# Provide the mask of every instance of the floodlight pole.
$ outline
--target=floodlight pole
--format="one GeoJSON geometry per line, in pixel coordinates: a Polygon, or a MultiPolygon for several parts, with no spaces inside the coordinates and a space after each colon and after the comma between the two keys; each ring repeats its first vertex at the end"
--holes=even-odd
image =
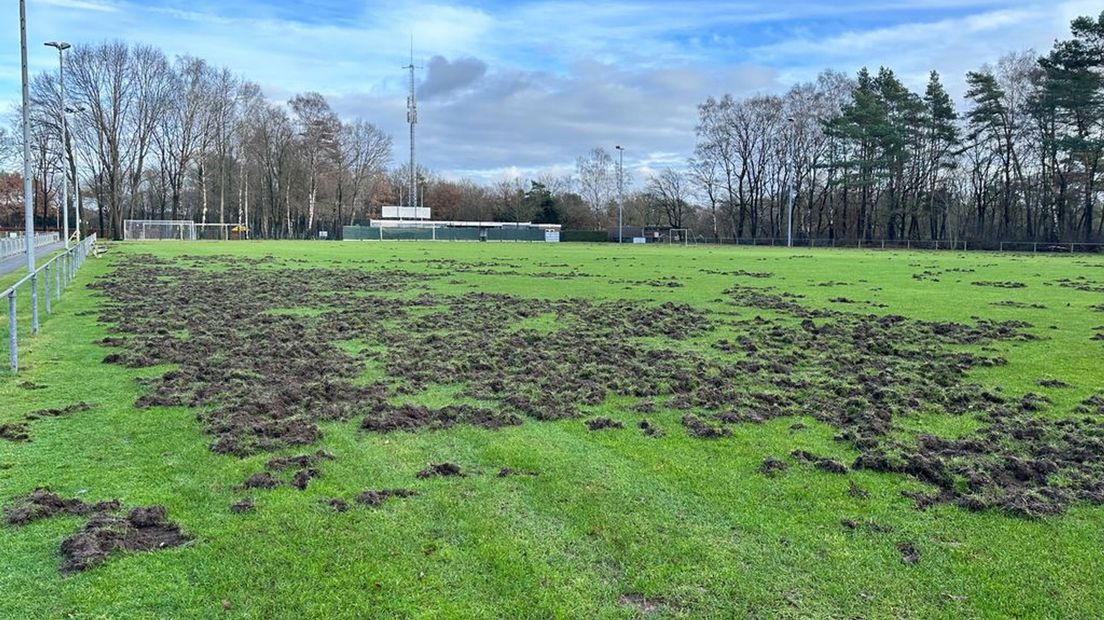
{"type": "MultiPolygon", "coordinates": [[[[73,174],[73,183],[76,200],[74,202],[75,230],[76,240],[79,242],[81,238],[81,200],[79,187],[79,183],[76,170],[76,156],[67,147],[65,150],[68,168],[66,174],[71,171],[73,174]]],[[[64,114],[84,112],[85,108],[79,105],[74,108],[64,108],[64,114]]]]}
{"type": "MultiPolygon", "coordinates": [[[[408,198],[412,213],[416,215],[418,204],[418,199],[415,142],[415,135],[417,120],[415,69],[413,50],[413,37],[411,34],[410,63],[405,69],[410,70],[410,90],[408,98],[407,119],[409,125],[410,143],[410,161],[408,198]]],[[[399,212],[399,219],[402,220],[402,209],[400,205],[399,212]]]]}
{"type": "Polygon", "coordinates": [[[787,119],[791,129],[790,144],[790,155],[787,162],[791,170],[790,186],[788,194],[787,227],[787,247],[792,247],[792,228],[793,211],[795,202],[797,186],[796,178],[797,170],[795,159],[795,147],[794,142],[796,130],[795,120],[792,116],[787,119]]]}
{"type": "Polygon", "coordinates": [[[28,273],[33,273],[36,265],[35,254],[33,192],[30,139],[29,104],[29,86],[27,52],[26,17],[25,0],[20,0],[19,6],[20,14],[21,71],[22,87],[23,173],[26,259],[28,273]]]}
{"type": "Polygon", "coordinates": [[[625,149],[621,146],[617,144],[616,149],[619,155],[618,164],[618,244],[623,243],[623,153],[625,149]]]}
{"type": "Polygon", "coordinates": [[[67,124],[65,100],[64,57],[63,52],[71,47],[67,42],[50,41],[43,45],[57,49],[59,62],[59,108],[61,140],[63,171],[63,180],[61,188],[61,208],[63,212],[63,229],[65,249],[69,250],[69,212],[67,192],[68,185],[69,161],[67,143],[67,124]]]}

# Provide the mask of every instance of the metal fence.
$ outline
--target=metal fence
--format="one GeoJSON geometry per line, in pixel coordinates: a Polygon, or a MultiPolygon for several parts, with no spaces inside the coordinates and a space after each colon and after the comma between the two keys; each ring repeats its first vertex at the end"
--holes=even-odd
{"type": "MultiPolygon", "coordinates": [[[[25,252],[26,246],[24,236],[0,237],[0,259],[5,258],[25,252]]],[[[39,233],[35,234],[35,246],[40,247],[58,242],[60,238],[59,233],[54,232],[50,233],[39,233]]]]}
{"type": "MultiPolygon", "coordinates": [[[[876,239],[833,239],[793,238],[792,247],[811,248],[903,249],[910,250],[987,250],[1007,252],[1048,253],[1104,253],[1104,243],[1071,242],[1016,241],[942,240],[876,239]]],[[[700,243],[732,245],[769,246],[784,247],[788,244],[785,238],[760,237],[756,238],[712,238],[696,235],[689,238],[689,243],[700,243]]]]}
{"type": "Polygon", "coordinates": [[[30,329],[32,336],[39,332],[39,307],[40,287],[44,296],[44,307],[46,314],[52,313],[52,302],[60,299],[63,290],[73,279],[90,252],[96,241],[96,235],[92,234],[64,252],[54,257],[31,273],[25,276],[0,294],[0,298],[6,298],[8,303],[8,322],[9,366],[12,373],[18,372],[18,336],[17,303],[19,291],[25,288],[29,289],[30,307],[30,329]]]}

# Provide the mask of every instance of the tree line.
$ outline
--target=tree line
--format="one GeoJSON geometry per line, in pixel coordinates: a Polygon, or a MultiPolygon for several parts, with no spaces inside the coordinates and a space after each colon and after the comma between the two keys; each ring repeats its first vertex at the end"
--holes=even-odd
{"type": "Polygon", "coordinates": [[[1104,138],[1104,12],[1097,18],[1082,17],[1073,21],[1071,39],[1060,41],[1042,58],[1031,52],[1011,53],[966,75],[965,108],[958,110],[934,71],[923,93],[911,92],[890,69],[862,70],[853,78],[826,70],[815,82],[797,85],[782,95],[710,98],[700,106],[696,153],[688,168],[707,214],[708,232],[713,237],[784,237],[792,199],[794,234],[810,238],[867,239],[1092,241],[1100,239],[1104,222],[1097,209],[1104,138]]]}
{"type": "Polygon", "coordinates": [[[297,94],[284,105],[267,100],[258,85],[198,58],[186,56],[170,61],[161,50],[149,46],[111,42],[73,47],[66,59],[65,81],[67,134],[62,142],[58,72],[39,73],[31,82],[31,142],[35,210],[42,225],[56,222],[62,177],[78,190],[69,200],[95,204],[90,225],[115,238],[121,237],[125,219],[189,219],[199,223],[242,224],[258,237],[287,238],[310,236],[317,230],[333,230],[365,213],[373,201],[388,200],[386,179],[391,157],[391,138],[370,122],[360,119],[342,121],[319,93],[297,94]]]}
{"type": "MultiPolygon", "coordinates": [[[[956,105],[934,70],[922,92],[912,92],[889,67],[850,76],[830,70],[779,95],[711,97],[698,106],[695,152],[684,165],[654,172],[636,185],[611,151],[598,147],[577,158],[574,173],[485,183],[441,178],[425,168],[417,171],[420,198],[437,219],[533,221],[583,229],[613,228],[623,205],[625,224],[692,229],[703,238],[784,238],[791,210],[796,238],[857,239],[1094,241],[1102,238],[1104,219],[1097,208],[1104,141],[1104,15],[1074,19],[1070,35],[1041,57],[1031,51],[1010,53],[967,74],[963,105],[956,105]]],[[[368,218],[384,204],[406,204],[407,166],[391,166],[392,139],[369,121],[340,119],[320,93],[302,93],[284,103],[268,101],[255,83],[194,57],[168,58],[154,47],[112,42],[73,48],[67,59],[66,83],[69,135],[61,145],[57,73],[45,71],[32,80],[32,145],[36,212],[41,223],[55,222],[61,175],[93,204],[96,228],[118,238],[124,219],[190,219],[202,223],[241,223],[256,237],[304,238],[368,218]]],[[[0,226],[17,224],[17,174],[0,176],[0,226]]]]}

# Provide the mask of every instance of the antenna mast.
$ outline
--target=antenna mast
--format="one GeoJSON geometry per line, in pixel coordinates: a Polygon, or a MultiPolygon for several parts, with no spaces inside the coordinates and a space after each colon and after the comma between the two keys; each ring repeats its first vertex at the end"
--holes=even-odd
{"type": "Polygon", "coordinates": [[[415,89],[415,68],[413,52],[413,35],[411,35],[410,64],[404,68],[410,70],[410,89],[407,104],[407,118],[410,134],[410,147],[409,180],[408,198],[410,207],[417,207],[417,177],[415,147],[415,127],[417,123],[417,113],[415,89]]]}

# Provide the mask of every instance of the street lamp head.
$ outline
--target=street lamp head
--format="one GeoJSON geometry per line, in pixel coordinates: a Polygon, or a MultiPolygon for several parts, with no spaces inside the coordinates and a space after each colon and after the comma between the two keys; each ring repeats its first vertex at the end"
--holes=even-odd
{"type": "Polygon", "coordinates": [[[614,149],[621,151],[625,150],[623,146],[618,145],[614,147],[616,148],[614,149]]]}
{"type": "Polygon", "coordinates": [[[80,113],[85,111],[87,109],[83,106],[79,105],[74,107],[66,107],[64,111],[71,114],[76,113],[80,113]]]}
{"type": "Polygon", "coordinates": [[[64,42],[50,41],[52,42],[47,42],[43,45],[56,48],[60,52],[70,48],[72,46],[68,43],[64,42]]]}

